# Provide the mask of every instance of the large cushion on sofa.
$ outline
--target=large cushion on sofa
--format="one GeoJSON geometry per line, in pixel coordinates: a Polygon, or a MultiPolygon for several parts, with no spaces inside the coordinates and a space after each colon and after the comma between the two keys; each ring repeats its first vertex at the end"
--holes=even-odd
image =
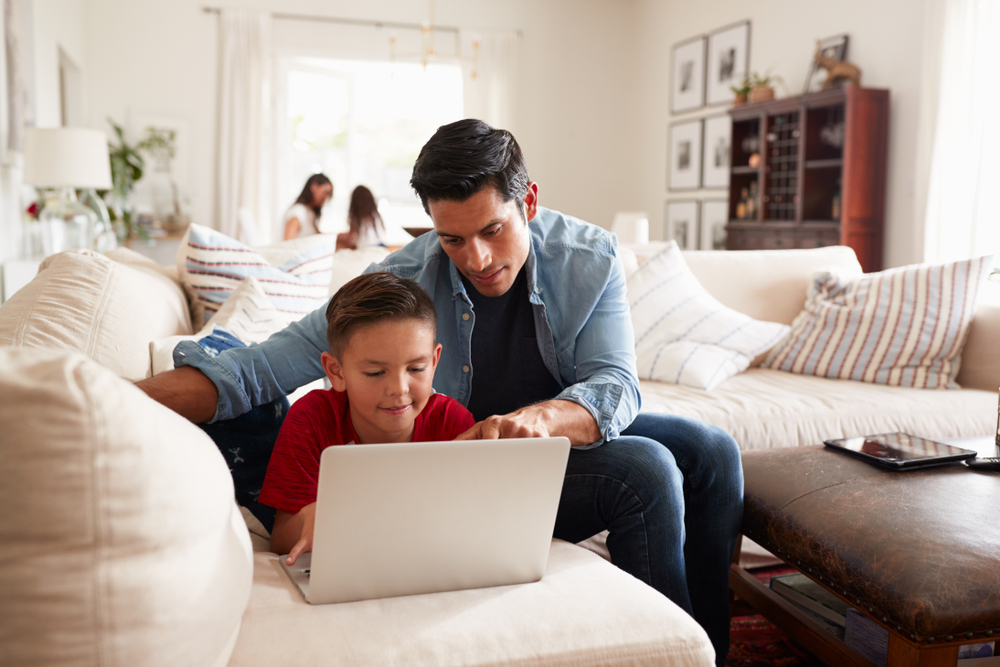
{"type": "Polygon", "coordinates": [[[233,486],[227,467],[212,441],[194,425],[150,399],[130,383],[78,353],[0,347],[0,430],[3,444],[0,459],[0,504],[4,509],[0,537],[0,663],[14,665],[36,665],[225,666],[235,642],[252,583],[252,558],[247,532],[233,498],[233,486]]]}
{"type": "Polygon", "coordinates": [[[0,307],[0,345],[79,351],[127,379],[135,381],[149,377],[151,373],[149,341],[170,336],[192,333],[188,304],[181,288],[158,264],[126,249],[119,249],[113,252],[118,261],[92,251],[83,250],[61,253],[47,258],[34,279],[0,307]]]}
{"type": "Polygon", "coordinates": [[[285,664],[357,666],[372,667],[395,665],[447,667],[501,665],[578,667],[628,665],[713,666],[715,655],[706,634],[688,615],[662,595],[584,548],[554,540],[543,580],[531,584],[315,606],[305,603],[282,569],[275,554],[255,554],[254,587],[230,667],[244,667],[285,664]]]}
{"type": "Polygon", "coordinates": [[[903,431],[935,439],[981,436],[995,432],[997,421],[997,392],[974,390],[939,391],[880,385],[849,380],[839,380],[800,375],[767,369],[751,369],[730,379],[710,392],[658,382],[640,382],[643,412],[664,412],[696,418],[721,427],[730,433],[743,450],[820,444],[827,438],[903,431]]]}
{"type": "Polygon", "coordinates": [[[962,353],[960,370],[956,379],[959,386],[993,391],[1000,387],[1000,281],[986,280],[980,290],[977,307],[962,353]]]}
{"type": "Polygon", "coordinates": [[[844,245],[810,249],[756,250],[734,252],[730,251],[690,251],[682,254],[694,276],[709,293],[723,304],[758,320],[790,324],[803,308],[814,273],[821,270],[838,269],[842,275],[861,274],[862,270],[852,249],[844,245]]]}

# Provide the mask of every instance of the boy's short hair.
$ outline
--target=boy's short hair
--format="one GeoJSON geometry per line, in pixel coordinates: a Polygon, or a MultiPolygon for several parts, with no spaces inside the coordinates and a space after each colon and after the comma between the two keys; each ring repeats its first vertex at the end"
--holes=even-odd
{"type": "Polygon", "coordinates": [[[423,289],[415,282],[387,272],[376,272],[358,276],[342,286],[331,299],[326,310],[327,328],[327,340],[331,353],[339,359],[352,334],[358,327],[386,320],[415,319],[424,322],[436,333],[436,312],[433,302],[423,289]]]}

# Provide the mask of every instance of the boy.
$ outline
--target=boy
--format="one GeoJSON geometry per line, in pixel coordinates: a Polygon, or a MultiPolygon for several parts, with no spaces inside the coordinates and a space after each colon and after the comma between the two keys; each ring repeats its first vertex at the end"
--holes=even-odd
{"type": "Polygon", "coordinates": [[[475,425],[471,413],[455,400],[433,392],[432,381],[443,346],[435,344],[437,324],[434,303],[415,282],[382,272],[363,275],[345,284],[332,298],[326,310],[328,351],[319,358],[333,389],[312,391],[291,407],[278,435],[260,495],[260,502],[277,510],[271,540],[272,551],[289,554],[286,563],[291,566],[302,553],[311,550],[321,451],[330,445],[450,440],[475,425]]]}

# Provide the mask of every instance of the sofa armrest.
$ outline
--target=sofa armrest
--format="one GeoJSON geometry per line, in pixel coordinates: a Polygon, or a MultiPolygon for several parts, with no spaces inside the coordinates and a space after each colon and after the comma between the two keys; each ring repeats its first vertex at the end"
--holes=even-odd
{"type": "Polygon", "coordinates": [[[1000,386],[1000,283],[986,280],[979,294],[978,304],[961,357],[961,368],[956,380],[962,388],[973,388],[996,392],[1000,386]]]}

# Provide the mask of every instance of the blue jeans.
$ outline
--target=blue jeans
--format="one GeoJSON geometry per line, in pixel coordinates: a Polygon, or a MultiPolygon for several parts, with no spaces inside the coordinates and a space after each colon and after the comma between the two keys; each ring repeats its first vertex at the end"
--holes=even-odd
{"type": "Polygon", "coordinates": [[[664,594],[687,612],[705,629],[716,651],[716,664],[724,666],[729,649],[728,574],[742,518],[743,479],[739,450],[734,440],[721,429],[692,419],[664,414],[640,414],[618,439],[591,450],[571,451],[556,523],[555,537],[572,542],[579,542],[603,530],[609,530],[607,545],[613,563],[664,594]]]}

